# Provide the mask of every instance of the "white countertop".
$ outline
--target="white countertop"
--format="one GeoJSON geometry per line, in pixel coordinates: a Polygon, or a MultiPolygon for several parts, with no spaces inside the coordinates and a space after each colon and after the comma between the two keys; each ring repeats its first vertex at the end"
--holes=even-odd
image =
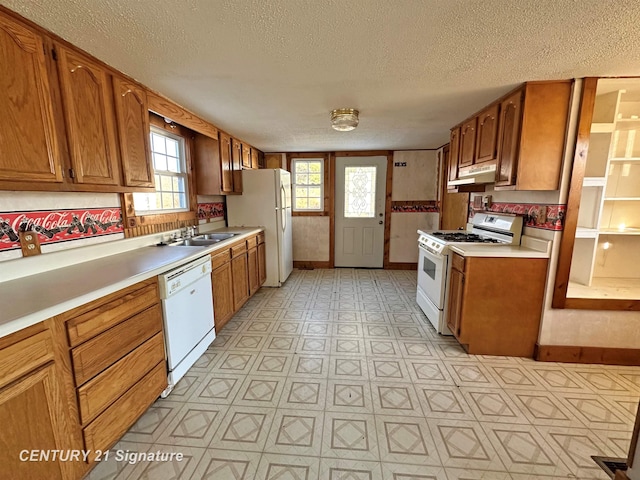
{"type": "Polygon", "coordinates": [[[258,233],[263,228],[231,228],[218,229],[216,232],[231,232],[239,234],[229,239],[206,247],[162,246],[148,246],[24,277],[0,283],[0,337],[4,336],[132,285],[170,270],[190,261],[214,252],[242,239],[258,233]]]}
{"type": "Polygon", "coordinates": [[[522,235],[521,240],[521,245],[516,246],[474,243],[450,245],[451,250],[465,257],[474,257],[529,258],[549,258],[550,254],[551,242],[546,240],[531,237],[522,235]]]}

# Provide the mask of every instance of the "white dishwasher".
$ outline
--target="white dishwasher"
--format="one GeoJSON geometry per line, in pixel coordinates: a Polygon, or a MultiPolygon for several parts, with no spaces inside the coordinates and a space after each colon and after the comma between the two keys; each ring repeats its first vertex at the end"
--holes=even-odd
{"type": "Polygon", "coordinates": [[[208,255],[159,276],[160,295],[162,300],[165,340],[168,365],[168,387],[162,394],[163,399],[170,393],[175,385],[205,351],[215,338],[211,275],[211,257],[208,255]]]}

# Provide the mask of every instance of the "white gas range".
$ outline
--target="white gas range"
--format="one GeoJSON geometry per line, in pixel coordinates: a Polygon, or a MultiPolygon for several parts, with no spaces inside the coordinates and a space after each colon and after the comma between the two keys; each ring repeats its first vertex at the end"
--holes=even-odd
{"type": "Polygon", "coordinates": [[[450,257],[451,253],[449,246],[457,244],[470,243],[480,243],[499,246],[504,245],[519,245],[522,231],[523,221],[522,217],[512,215],[488,213],[476,213],[472,220],[470,231],[445,231],[425,232],[418,230],[419,237],[418,242],[419,252],[417,290],[416,301],[438,333],[445,335],[452,335],[446,325],[449,274],[451,265],[450,257]]]}

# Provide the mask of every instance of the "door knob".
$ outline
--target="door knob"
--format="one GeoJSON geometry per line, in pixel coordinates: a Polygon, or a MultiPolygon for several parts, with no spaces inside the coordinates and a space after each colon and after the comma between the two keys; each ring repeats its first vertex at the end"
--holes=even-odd
{"type": "Polygon", "coordinates": [[[383,223],[382,219],[381,221],[380,219],[379,224],[382,225],[383,223]]]}

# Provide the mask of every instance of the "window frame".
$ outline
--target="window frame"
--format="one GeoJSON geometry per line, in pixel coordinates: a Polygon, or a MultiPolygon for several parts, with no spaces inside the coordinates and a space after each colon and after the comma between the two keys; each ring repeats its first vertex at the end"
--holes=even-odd
{"type": "Polygon", "coordinates": [[[292,216],[330,216],[333,206],[331,201],[330,194],[332,188],[331,179],[331,164],[329,160],[330,154],[326,152],[300,152],[296,153],[287,153],[287,170],[291,173],[292,179],[292,216]],[[322,209],[318,210],[297,210],[293,208],[295,200],[295,179],[293,169],[294,160],[322,160],[322,182],[321,186],[322,192],[322,209]]]}
{"type": "MultiPolygon", "coordinates": [[[[324,212],[324,191],[325,187],[324,182],[324,174],[325,166],[322,158],[294,158],[291,163],[292,189],[292,212],[324,212]],[[310,184],[312,183],[299,184],[295,182],[296,178],[296,165],[302,162],[318,162],[320,165],[320,175],[321,179],[320,184],[310,184]],[[296,208],[296,202],[297,198],[296,189],[299,186],[309,188],[320,188],[320,208],[296,208]]],[[[317,198],[307,196],[305,197],[300,198],[317,198]]]]}
{"type": "MultiPolygon", "coordinates": [[[[184,180],[185,191],[184,193],[186,208],[181,208],[146,210],[140,210],[135,207],[135,192],[134,195],[134,208],[136,216],[140,216],[159,215],[163,214],[189,212],[191,208],[190,194],[189,175],[186,158],[186,139],[182,136],[158,127],[155,125],[151,125],[149,134],[151,143],[151,137],[153,133],[170,138],[178,142],[179,148],[179,172],[174,172],[167,170],[159,171],[155,169],[155,162],[152,158],[152,163],[155,181],[156,176],[160,175],[181,178],[184,180]]],[[[144,192],[144,194],[158,194],[158,184],[154,192],[144,192]]],[[[152,149],[150,152],[153,157],[154,152],[152,149]]],[[[175,193],[172,189],[171,193],[175,193]]]]}

